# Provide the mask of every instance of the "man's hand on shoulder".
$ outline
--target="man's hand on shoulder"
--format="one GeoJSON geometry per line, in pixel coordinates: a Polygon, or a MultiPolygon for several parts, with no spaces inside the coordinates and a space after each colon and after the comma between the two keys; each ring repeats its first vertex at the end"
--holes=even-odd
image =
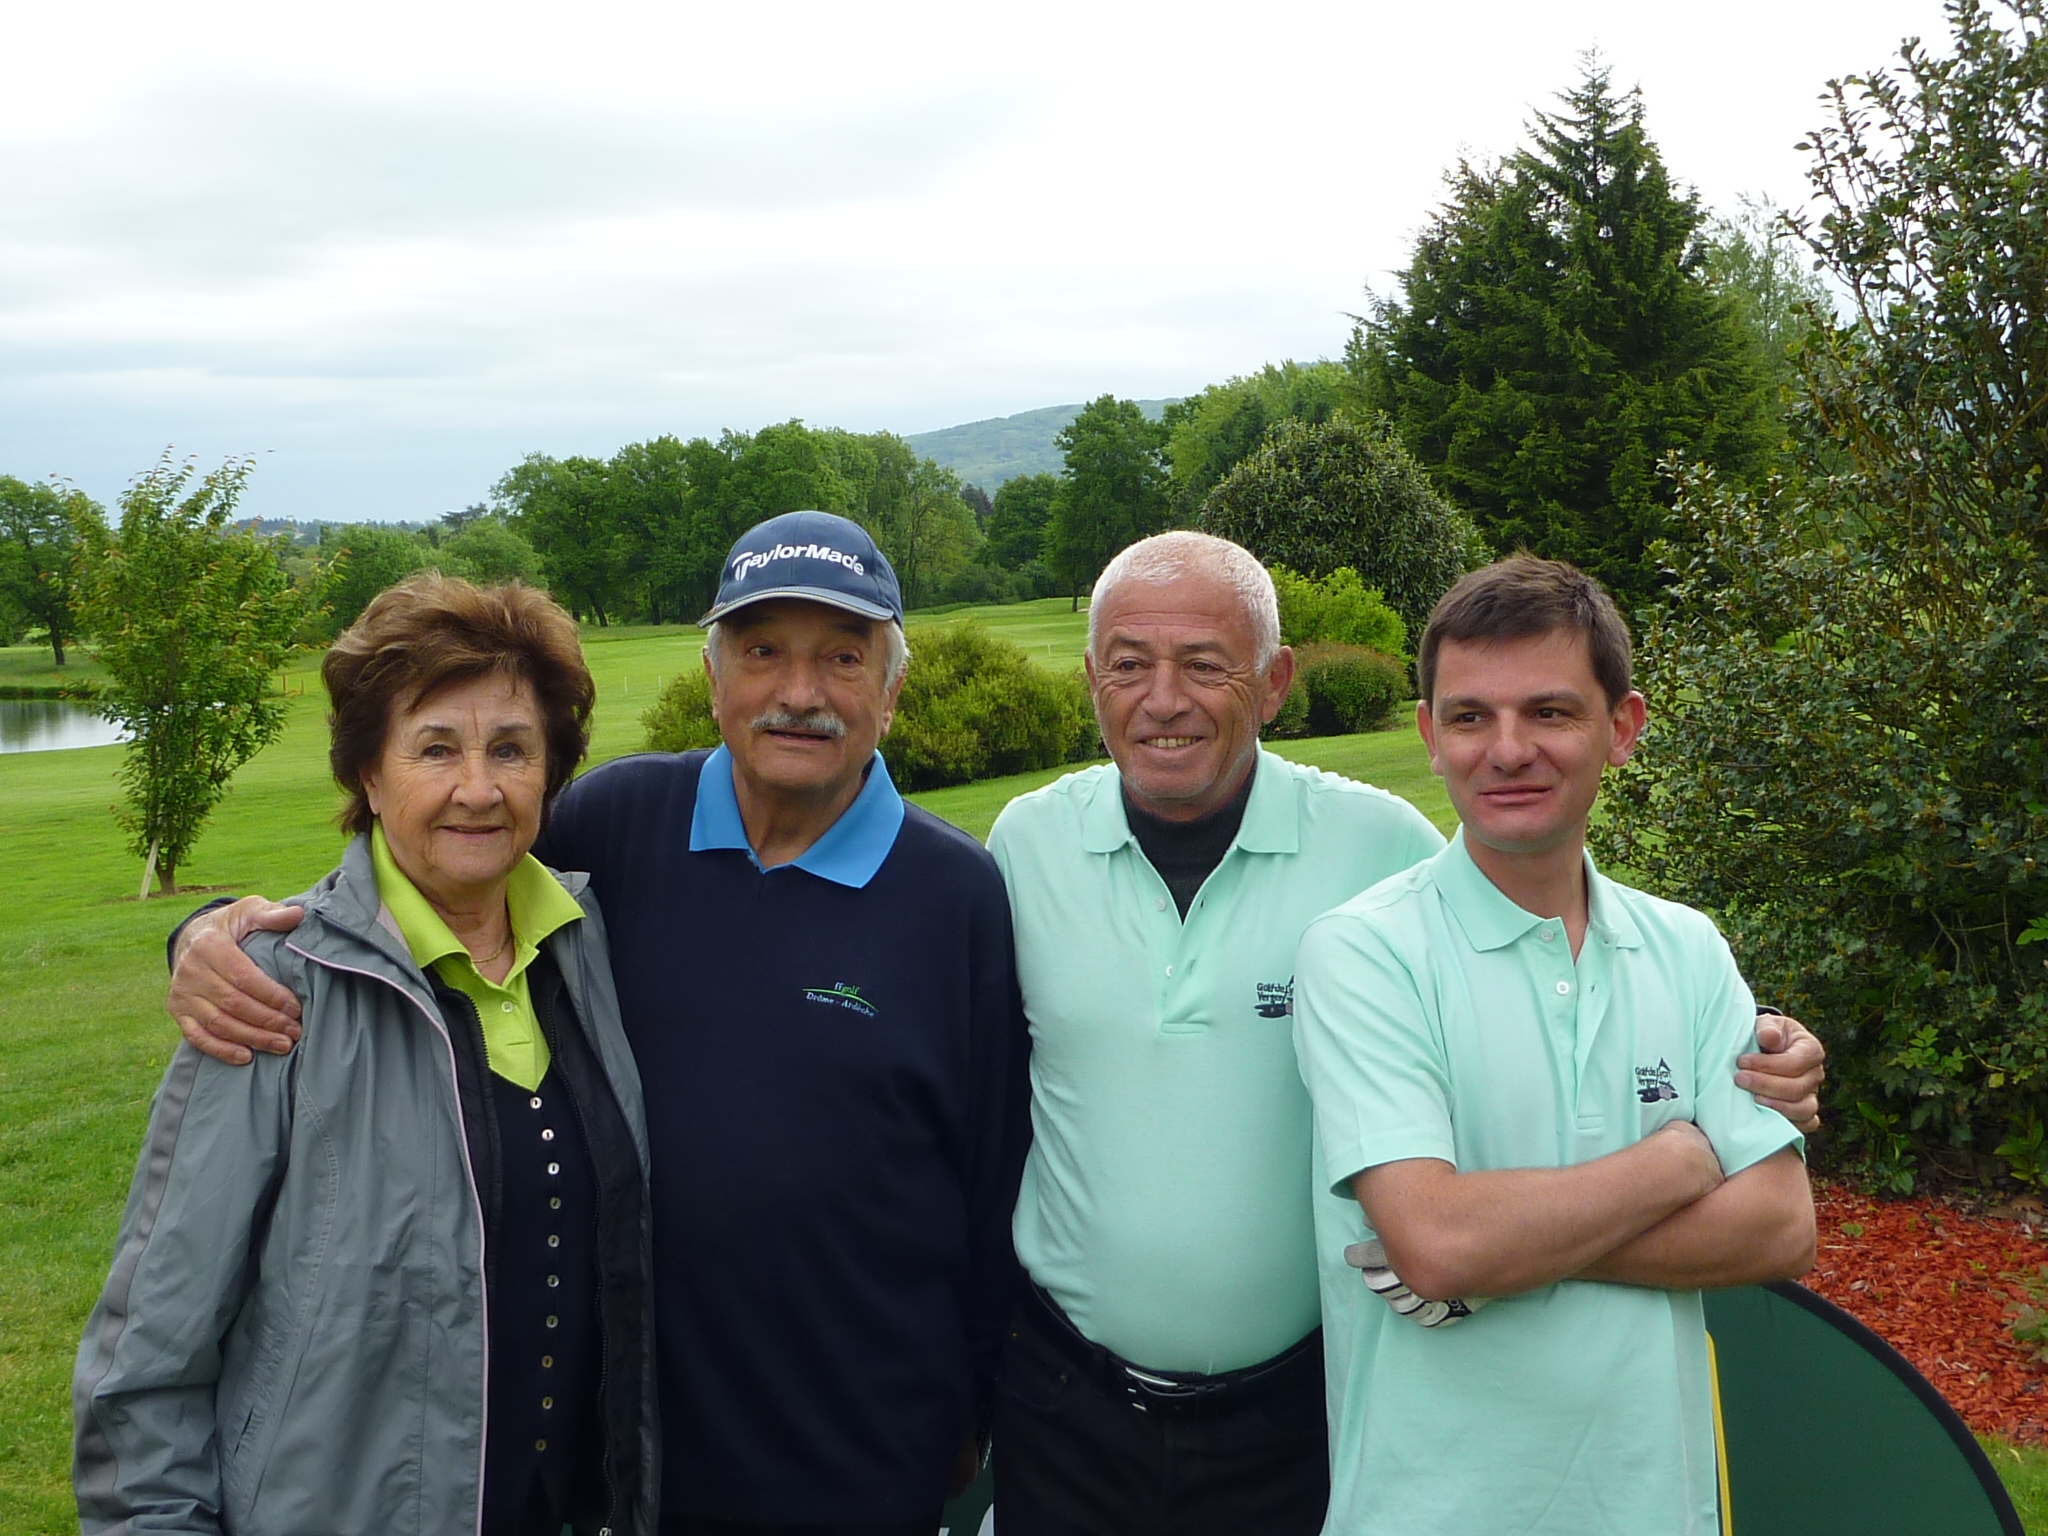
{"type": "Polygon", "coordinates": [[[1825,1050],[1820,1041],[1797,1020],[1774,1012],[1760,1014],[1756,1023],[1759,1051],[1739,1056],[1736,1085],[1753,1095],[1759,1103],[1782,1114],[1803,1133],[1812,1134],[1821,1128],[1818,1093],[1825,1076],[1825,1050]]]}
{"type": "Polygon", "coordinates": [[[247,1065],[256,1049],[275,1054],[289,1053],[300,1035],[299,1002],[292,992],[267,975],[239,948],[242,940],[255,931],[288,931],[298,925],[303,909],[252,896],[193,918],[179,935],[167,1008],[187,1042],[202,1052],[231,1065],[247,1065]]]}

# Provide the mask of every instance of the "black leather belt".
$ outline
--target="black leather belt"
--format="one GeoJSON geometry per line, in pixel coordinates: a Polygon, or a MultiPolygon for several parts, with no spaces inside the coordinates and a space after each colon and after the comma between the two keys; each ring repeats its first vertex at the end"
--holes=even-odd
{"type": "Polygon", "coordinates": [[[1209,1417],[1239,1410],[1278,1396],[1291,1386],[1310,1391],[1309,1383],[1321,1381],[1322,1368],[1320,1327],[1278,1355],[1238,1370],[1215,1375],[1159,1371],[1139,1366],[1088,1340],[1040,1286],[1029,1285],[1029,1309],[1036,1314],[1046,1337],[1069,1363],[1083,1370],[1138,1411],[1174,1416],[1209,1417]]]}

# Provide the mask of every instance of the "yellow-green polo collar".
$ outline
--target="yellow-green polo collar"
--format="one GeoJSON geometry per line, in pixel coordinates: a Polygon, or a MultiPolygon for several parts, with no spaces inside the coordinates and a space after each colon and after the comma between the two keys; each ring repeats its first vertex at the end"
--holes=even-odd
{"type": "MultiPolygon", "coordinates": [[[[371,832],[371,851],[379,896],[391,914],[416,963],[423,969],[451,955],[469,959],[467,950],[395,862],[379,822],[371,832]]],[[[514,965],[507,979],[523,971],[537,953],[540,942],[556,930],[582,917],[582,908],[538,860],[528,854],[513,868],[507,883],[507,901],[515,948],[514,965]]]]}

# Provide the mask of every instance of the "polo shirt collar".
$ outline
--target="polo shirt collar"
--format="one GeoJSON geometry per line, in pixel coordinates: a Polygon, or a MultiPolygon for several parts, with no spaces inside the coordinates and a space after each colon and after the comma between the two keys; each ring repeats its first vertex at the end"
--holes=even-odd
{"type": "MultiPolygon", "coordinates": [[[[1232,848],[1259,853],[1293,853],[1299,850],[1299,808],[1284,768],[1261,747],[1255,761],[1251,791],[1232,848]]],[[[1113,769],[1099,779],[1083,816],[1083,846],[1089,853],[1110,854],[1134,840],[1126,817],[1120,775],[1113,769]]]]}
{"type": "MultiPolygon", "coordinates": [[[[860,793],[836,822],[813,844],[788,865],[848,888],[861,889],[873,879],[892,849],[905,817],[904,803],[894,787],[882,755],[877,750],[860,793]]],[[[689,840],[691,853],[725,848],[743,851],[761,868],[748,840],[734,787],[732,755],[722,743],[706,758],[700,776],[689,840]]]]}
{"type": "MultiPolygon", "coordinates": [[[[468,951],[415,885],[399,869],[379,821],[373,825],[369,842],[379,898],[421,971],[452,955],[468,962],[468,951]]],[[[582,907],[530,853],[516,864],[507,880],[506,899],[515,946],[514,972],[522,970],[538,952],[541,941],[560,928],[583,917],[582,907]]]]}
{"type": "MultiPolygon", "coordinates": [[[[1461,825],[1446,848],[1434,858],[1436,884],[1477,951],[1503,949],[1547,921],[1512,902],[1472,861],[1461,825]]],[[[1589,931],[1613,947],[1636,948],[1642,945],[1641,935],[1610,881],[1596,870],[1589,852],[1585,856],[1589,893],[1589,931]]]]}

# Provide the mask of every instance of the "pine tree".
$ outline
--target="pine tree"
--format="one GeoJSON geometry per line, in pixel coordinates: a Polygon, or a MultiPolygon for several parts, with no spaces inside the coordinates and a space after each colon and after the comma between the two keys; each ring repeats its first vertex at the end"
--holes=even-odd
{"type": "Polygon", "coordinates": [[[1675,185],[1645,128],[1639,93],[1615,94],[1607,69],[1590,59],[1585,77],[1556,114],[1536,114],[1531,145],[1492,169],[1461,163],[1451,179],[1452,196],[1424,233],[1402,280],[1402,299],[1380,303],[1354,332],[1347,357],[1370,402],[1389,413],[1402,440],[1450,495],[1472,512],[1489,543],[1572,560],[1604,579],[1625,601],[1639,602],[1659,585],[1650,543],[1665,534],[1673,489],[1660,464],[1676,453],[1740,480],[1761,463],[1770,442],[1769,396],[1754,340],[1734,305],[1705,279],[1701,207],[1675,185]]]}

